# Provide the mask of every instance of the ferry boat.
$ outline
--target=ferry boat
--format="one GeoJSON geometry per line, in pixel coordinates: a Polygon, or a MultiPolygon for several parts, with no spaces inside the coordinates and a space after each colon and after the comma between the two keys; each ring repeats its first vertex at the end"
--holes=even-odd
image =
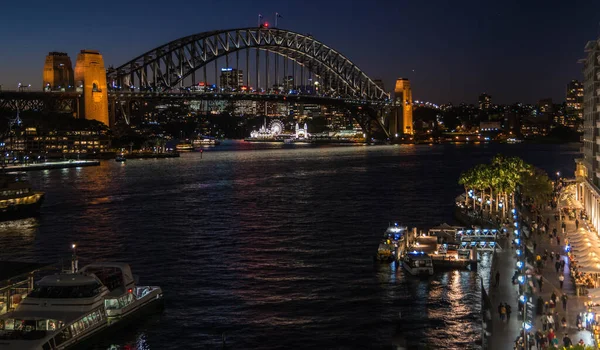
{"type": "Polygon", "coordinates": [[[194,150],[194,146],[192,144],[186,143],[180,143],[176,145],[176,150],[179,151],[192,151],[194,150]]]}
{"type": "Polygon", "coordinates": [[[15,176],[4,174],[0,176],[0,221],[15,220],[35,216],[38,214],[45,195],[44,192],[34,191],[31,187],[28,181],[23,180],[15,176]]]}
{"type": "Polygon", "coordinates": [[[88,265],[77,272],[77,258],[72,263],[72,271],[44,277],[19,305],[14,311],[0,316],[0,348],[8,350],[50,350],[67,349],[87,343],[94,337],[108,330],[117,328],[133,318],[162,305],[163,297],[161,288],[157,286],[137,286],[128,264],[120,263],[99,263],[88,265]]]}
{"type": "Polygon", "coordinates": [[[395,260],[397,255],[398,249],[400,249],[401,243],[404,241],[406,232],[407,232],[408,228],[404,226],[399,226],[396,222],[394,225],[390,225],[384,233],[382,240],[380,242],[376,258],[380,261],[385,262],[390,262],[395,260]]]}
{"type": "Polygon", "coordinates": [[[195,147],[197,147],[209,145],[209,146],[212,145],[213,146],[220,145],[220,141],[213,139],[205,138],[203,139],[197,139],[192,141],[192,145],[195,147]]]}
{"type": "Polygon", "coordinates": [[[413,251],[405,254],[402,260],[402,265],[406,271],[415,276],[419,275],[422,276],[429,276],[433,275],[433,265],[431,257],[427,253],[415,251],[413,251]]]}

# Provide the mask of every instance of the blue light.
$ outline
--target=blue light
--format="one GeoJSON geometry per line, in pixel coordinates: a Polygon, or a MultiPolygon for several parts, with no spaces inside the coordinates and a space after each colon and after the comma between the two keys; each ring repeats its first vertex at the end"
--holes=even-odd
{"type": "Polygon", "coordinates": [[[529,331],[532,327],[530,323],[524,323],[524,329],[527,331],[529,331]]]}
{"type": "Polygon", "coordinates": [[[520,240],[521,239],[517,238],[513,241],[518,245],[520,244],[520,240]]]}
{"type": "Polygon", "coordinates": [[[518,227],[518,223],[516,221],[514,224],[515,229],[516,228],[518,227]]]}
{"type": "Polygon", "coordinates": [[[522,254],[520,249],[519,248],[516,252],[517,255],[520,256],[522,255],[520,254],[522,254]]]}
{"type": "Polygon", "coordinates": [[[523,275],[519,275],[518,278],[519,283],[522,284],[525,282],[525,279],[523,275]]]}
{"type": "Polygon", "coordinates": [[[519,298],[519,300],[523,303],[527,302],[526,301],[526,297],[523,295],[522,294],[519,298]]]}
{"type": "Polygon", "coordinates": [[[522,261],[518,261],[516,264],[519,269],[521,269],[523,266],[524,265],[522,261]]]}
{"type": "Polygon", "coordinates": [[[519,236],[519,231],[520,230],[516,229],[514,231],[515,236],[519,236]]]}
{"type": "Polygon", "coordinates": [[[511,210],[512,214],[516,214],[516,209],[512,208],[514,209],[511,210]]]}

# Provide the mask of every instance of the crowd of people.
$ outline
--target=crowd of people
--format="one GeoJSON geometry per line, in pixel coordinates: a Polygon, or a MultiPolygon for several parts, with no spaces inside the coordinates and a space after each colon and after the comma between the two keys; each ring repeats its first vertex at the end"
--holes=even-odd
{"type": "MultiPolygon", "coordinates": [[[[590,313],[580,313],[575,317],[567,315],[568,295],[563,290],[565,283],[565,278],[573,278],[574,282],[592,283],[586,280],[587,276],[573,269],[572,257],[565,252],[562,242],[567,242],[567,231],[566,218],[574,220],[575,228],[579,227],[579,219],[585,220],[585,212],[580,212],[578,217],[574,210],[559,210],[558,205],[559,196],[563,186],[562,183],[556,187],[552,200],[546,205],[546,210],[556,210],[553,223],[550,216],[543,220],[542,209],[531,204],[527,206],[532,220],[526,218],[520,225],[528,228],[528,242],[533,248],[533,252],[528,252],[526,267],[523,269],[527,278],[527,282],[522,290],[526,295],[537,295],[536,302],[536,314],[541,325],[527,333],[521,332],[515,341],[514,348],[518,350],[530,350],[534,347],[538,350],[552,348],[568,348],[574,345],[586,345],[583,339],[579,339],[577,343],[573,343],[569,335],[569,329],[590,330],[594,322],[590,313]],[[549,266],[557,276],[558,286],[551,286],[547,291],[553,290],[551,296],[545,300],[542,296],[544,289],[544,279],[548,280],[549,266]],[[566,269],[568,261],[570,268],[566,269]]],[[[500,304],[498,308],[499,317],[504,323],[509,320],[507,304],[500,304]]],[[[518,277],[523,272],[516,270],[513,279],[513,284],[518,284],[518,277]]],[[[519,306],[519,314],[524,314],[525,305],[520,301],[519,306]]],[[[513,241],[512,247],[515,251],[520,248],[518,241],[513,241]]]]}

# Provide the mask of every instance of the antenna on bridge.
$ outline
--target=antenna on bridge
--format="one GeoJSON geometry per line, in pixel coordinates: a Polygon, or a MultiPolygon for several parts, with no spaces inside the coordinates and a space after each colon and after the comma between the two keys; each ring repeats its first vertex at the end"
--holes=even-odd
{"type": "Polygon", "coordinates": [[[284,18],[277,12],[276,11],[275,22],[275,28],[278,28],[278,19],[280,18],[284,18]]]}
{"type": "Polygon", "coordinates": [[[260,28],[262,25],[262,21],[263,17],[262,14],[258,14],[258,27],[260,28]]]}

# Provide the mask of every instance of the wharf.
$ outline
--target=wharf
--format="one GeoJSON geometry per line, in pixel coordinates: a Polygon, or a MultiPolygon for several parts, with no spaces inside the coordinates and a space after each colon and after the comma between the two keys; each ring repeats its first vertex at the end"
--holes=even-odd
{"type": "Polygon", "coordinates": [[[125,158],[129,160],[130,159],[155,159],[172,158],[176,158],[180,157],[180,153],[176,152],[161,153],[143,152],[136,152],[129,154],[125,154],[125,158]]]}
{"type": "Polygon", "coordinates": [[[9,165],[3,168],[5,172],[16,172],[33,171],[53,169],[70,168],[84,167],[91,166],[96,166],[100,165],[100,161],[94,160],[70,160],[66,161],[50,162],[15,165],[9,165]]]}

